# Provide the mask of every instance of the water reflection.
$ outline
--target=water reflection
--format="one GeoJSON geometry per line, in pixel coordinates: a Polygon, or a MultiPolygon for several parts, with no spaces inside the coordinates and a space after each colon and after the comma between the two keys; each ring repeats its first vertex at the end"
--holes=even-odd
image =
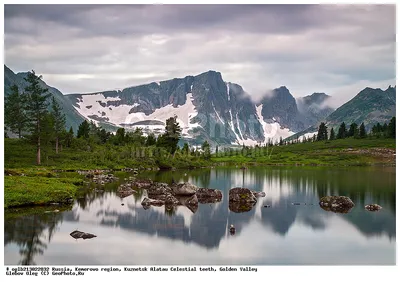
{"type": "MultiPolygon", "coordinates": [[[[119,181],[99,187],[90,182],[82,191],[72,209],[59,213],[45,213],[41,211],[23,217],[5,213],[5,264],[11,263],[13,247],[17,246],[19,254],[19,264],[35,264],[35,257],[46,257],[46,250],[53,237],[65,235],[57,232],[60,226],[67,223],[88,232],[96,226],[99,233],[108,234],[118,234],[121,230],[134,234],[143,234],[154,240],[154,236],[176,242],[182,242],[189,253],[194,246],[220,253],[221,258],[226,254],[223,244],[242,244],[243,240],[254,240],[255,235],[261,243],[269,244],[262,239],[277,234],[288,246],[295,245],[304,232],[313,232],[307,236],[317,238],[328,246],[359,236],[354,230],[343,231],[342,225],[345,221],[366,238],[380,238],[376,246],[384,242],[390,242],[395,252],[395,169],[359,168],[346,169],[318,168],[254,168],[246,170],[219,168],[190,171],[156,172],[144,172],[141,177],[167,183],[188,181],[200,187],[220,189],[224,194],[221,203],[201,204],[194,212],[183,206],[173,207],[152,207],[146,210],[140,204],[146,192],[140,189],[132,195],[122,199],[116,195],[117,188],[128,176],[121,173],[119,181]],[[266,192],[266,198],[259,198],[256,205],[249,207],[234,207],[227,202],[229,189],[235,187],[246,187],[253,190],[266,192]],[[350,197],[356,205],[348,214],[337,214],[323,210],[318,206],[319,198],[326,195],[342,195],[350,197]],[[364,210],[364,204],[377,203],[383,207],[381,211],[374,213],[364,210]],[[332,239],[327,236],[317,237],[326,231],[338,235],[332,239]],[[229,236],[229,227],[232,223],[235,227],[235,236],[229,236]],[[100,193],[95,191],[96,187],[105,191],[100,193]],[[291,203],[302,203],[295,206],[291,203]],[[340,238],[345,234],[347,238],[340,238]]],[[[265,255],[264,259],[248,254],[250,262],[261,264],[277,263],[265,255]]],[[[288,264],[293,261],[298,264],[307,261],[299,256],[296,261],[288,255],[280,260],[288,264]]],[[[240,264],[243,258],[221,260],[223,264],[240,264]]],[[[306,244],[311,253],[317,247],[312,240],[306,244]]],[[[116,242],[112,240],[106,242],[108,248],[115,248],[116,242]]],[[[307,258],[312,263],[316,264],[320,262],[320,258],[307,258]]],[[[87,261],[90,261],[90,249],[85,252],[87,261]]],[[[166,254],[169,248],[168,244],[160,252],[166,254]]],[[[389,253],[384,261],[394,261],[389,253]]],[[[186,263],[200,264],[194,258],[186,263]]],[[[364,258],[356,257],[353,264],[364,258]]],[[[102,240],[100,236],[91,240],[102,240]]]]}
{"type": "MultiPolygon", "coordinates": [[[[20,259],[18,264],[25,265],[35,265],[35,256],[43,255],[47,247],[47,244],[51,242],[52,238],[56,232],[58,227],[62,222],[63,216],[61,213],[49,212],[49,208],[40,208],[24,209],[24,211],[27,215],[18,216],[18,210],[13,210],[6,213],[5,220],[5,225],[4,242],[5,246],[12,243],[17,245],[19,249],[20,259]]],[[[64,207],[62,210],[69,209],[64,207]]]]}

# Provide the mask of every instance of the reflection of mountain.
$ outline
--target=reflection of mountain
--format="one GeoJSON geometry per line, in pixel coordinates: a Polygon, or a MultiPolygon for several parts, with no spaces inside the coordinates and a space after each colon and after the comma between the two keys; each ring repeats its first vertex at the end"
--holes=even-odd
{"type": "Polygon", "coordinates": [[[19,217],[12,214],[7,214],[4,223],[4,245],[15,244],[19,247],[20,260],[17,264],[28,265],[35,265],[35,255],[43,255],[43,254],[51,240],[59,225],[62,221],[62,214],[58,213],[45,213],[46,209],[44,208],[36,208],[32,210],[30,209],[26,210],[30,215],[21,216],[19,217]]]}

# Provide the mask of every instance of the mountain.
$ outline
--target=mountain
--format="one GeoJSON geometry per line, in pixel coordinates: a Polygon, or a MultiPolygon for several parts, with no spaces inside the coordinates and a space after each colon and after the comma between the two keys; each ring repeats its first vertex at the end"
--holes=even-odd
{"type": "Polygon", "coordinates": [[[238,84],[224,81],[220,73],[212,70],[194,76],[189,76],[132,87],[119,90],[104,91],[96,93],[76,94],[65,95],[80,114],[91,120],[124,127],[128,129],[142,128],[145,133],[154,132],[158,134],[164,132],[165,120],[175,114],[183,130],[183,137],[185,141],[194,144],[200,144],[206,140],[214,144],[220,144],[253,145],[265,143],[269,138],[274,139],[285,138],[310,126],[315,119],[315,115],[325,117],[323,113],[317,110],[323,101],[312,98],[307,107],[302,107],[300,112],[296,101],[287,88],[283,86],[274,90],[272,94],[264,97],[259,103],[254,103],[248,93],[238,84]]]}
{"type": "MultiPolygon", "coordinates": [[[[53,87],[49,86],[41,79],[41,87],[46,88],[55,98],[62,108],[66,116],[66,126],[68,130],[71,125],[76,133],[78,128],[80,123],[84,121],[85,118],[79,114],[71,104],[69,100],[57,89],[53,87]]],[[[25,79],[27,76],[27,72],[19,73],[16,74],[4,64],[4,90],[5,96],[9,95],[11,91],[10,88],[12,85],[16,84],[21,92],[23,92],[25,87],[28,85],[25,79]]]]}
{"type": "Polygon", "coordinates": [[[299,111],[302,114],[304,123],[307,127],[313,125],[329,116],[335,109],[329,106],[330,98],[332,97],[324,93],[314,93],[311,95],[296,99],[299,111]]]}
{"type": "Polygon", "coordinates": [[[359,126],[363,121],[367,131],[368,131],[378,122],[382,124],[389,122],[392,117],[396,115],[396,87],[389,86],[385,91],[379,88],[375,89],[367,87],[360,92],[352,99],[335,110],[324,119],[321,119],[305,130],[299,132],[288,138],[289,139],[299,138],[304,135],[309,136],[318,131],[319,123],[324,121],[329,128],[333,127],[336,131],[342,122],[344,122],[348,128],[351,123],[357,123],[359,126]]]}
{"type": "MultiPolygon", "coordinates": [[[[63,108],[66,115],[67,126],[73,126],[75,132],[81,122],[85,119],[92,121],[109,131],[115,131],[119,127],[123,127],[127,130],[142,128],[145,134],[152,132],[157,135],[164,132],[166,120],[175,114],[182,128],[183,142],[188,142],[192,145],[201,145],[205,140],[214,145],[248,145],[265,144],[269,139],[273,141],[281,138],[286,138],[309,127],[326,116],[334,110],[324,106],[329,96],[322,93],[315,93],[309,96],[295,99],[288,89],[284,86],[275,89],[256,103],[252,100],[250,96],[240,85],[223,80],[221,73],[211,70],[194,76],[190,75],[183,78],[177,78],[116,90],[104,91],[93,93],[81,93],[64,95],[58,90],[48,85],[42,80],[42,87],[47,87],[63,108]]],[[[11,85],[17,84],[22,92],[26,85],[25,78],[27,73],[14,73],[8,67],[4,66],[5,90],[6,96],[10,91],[11,85]]]]}
{"type": "Polygon", "coordinates": [[[382,123],[388,122],[392,117],[396,115],[396,88],[390,86],[384,91],[380,89],[366,88],[360,92],[351,100],[340,107],[330,115],[327,118],[327,123],[332,126],[337,125],[344,121],[347,126],[354,122],[360,125],[363,121],[366,129],[371,129],[373,125],[378,122],[382,123]]]}

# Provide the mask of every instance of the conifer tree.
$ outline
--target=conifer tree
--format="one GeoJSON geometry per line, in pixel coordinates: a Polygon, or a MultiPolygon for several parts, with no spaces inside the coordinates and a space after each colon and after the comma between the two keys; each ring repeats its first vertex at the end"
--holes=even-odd
{"type": "Polygon", "coordinates": [[[6,126],[14,133],[18,134],[18,137],[21,138],[23,131],[27,128],[28,120],[25,109],[26,105],[26,101],[25,96],[20,93],[17,85],[11,85],[11,93],[5,99],[5,111],[4,115],[5,117],[4,121],[6,126]]]}
{"type": "Polygon", "coordinates": [[[41,76],[37,76],[33,70],[29,73],[25,79],[29,85],[25,88],[25,92],[27,96],[26,111],[27,116],[29,121],[29,131],[32,135],[33,140],[34,140],[37,147],[37,156],[36,161],[39,166],[41,163],[41,140],[43,135],[42,128],[42,122],[48,112],[47,108],[48,106],[47,98],[51,95],[46,88],[42,88],[40,85],[41,76]]]}
{"type": "Polygon", "coordinates": [[[62,111],[61,107],[55,99],[54,95],[52,98],[52,110],[51,115],[52,113],[53,120],[55,143],[56,154],[58,154],[59,148],[59,142],[62,134],[65,130],[65,123],[66,119],[65,115],[62,111]]]}

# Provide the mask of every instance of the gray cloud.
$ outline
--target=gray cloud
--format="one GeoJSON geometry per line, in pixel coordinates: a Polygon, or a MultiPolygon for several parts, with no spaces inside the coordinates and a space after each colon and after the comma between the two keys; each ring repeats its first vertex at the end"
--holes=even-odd
{"type": "Polygon", "coordinates": [[[361,83],[385,88],[390,81],[395,82],[395,5],[5,5],[5,63],[15,71],[26,71],[32,69],[43,75],[45,80],[65,93],[91,92],[131,86],[149,82],[193,75],[212,69],[220,71],[224,79],[242,85],[245,91],[256,97],[269,90],[285,84],[294,96],[308,95],[314,92],[325,92],[331,95],[337,95],[344,102],[359,92],[361,83]],[[346,89],[347,96],[339,95],[341,89],[346,89]]]}

